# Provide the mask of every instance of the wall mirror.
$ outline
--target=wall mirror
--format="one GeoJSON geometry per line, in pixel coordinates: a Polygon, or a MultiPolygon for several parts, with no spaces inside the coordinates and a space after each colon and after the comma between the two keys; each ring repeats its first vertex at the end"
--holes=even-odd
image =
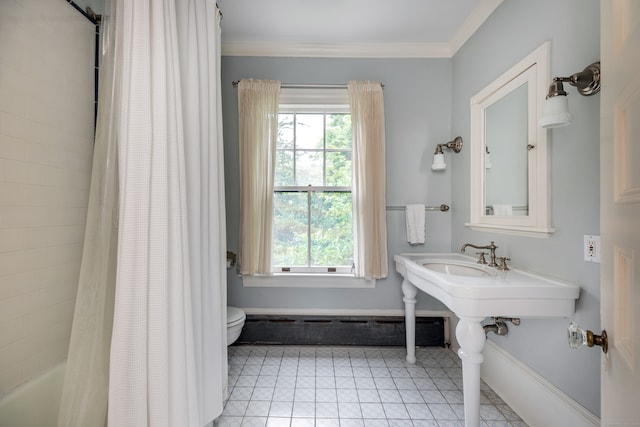
{"type": "Polygon", "coordinates": [[[470,171],[471,183],[471,209],[470,222],[465,224],[475,230],[500,232],[538,237],[547,237],[556,230],[551,227],[549,193],[549,163],[547,145],[547,130],[537,126],[538,118],[542,111],[549,79],[549,42],[546,42],[482,90],[471,99],[470,171]]]}

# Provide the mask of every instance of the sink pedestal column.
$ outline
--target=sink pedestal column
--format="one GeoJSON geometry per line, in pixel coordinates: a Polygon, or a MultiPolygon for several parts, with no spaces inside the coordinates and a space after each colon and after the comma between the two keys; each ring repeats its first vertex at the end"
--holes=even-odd
{"type": "MultiPolygon", "coordinates": [[[[465,427],[480,427],[480,366],[483,361],[482,353],[486,342],[486,337],[481,323],[484,317],[461,317],[456,328],[456,337],[460,347],[458,354],[462,362],[465,427]]],[[[402,285],[403,299],[405,306],[405,317],[407,362],[416,363],[415,350],[415,311],[416,299],[418,288],[404,278],[402,285]]]]}
{"type": "Polygon", "coordinates": [[[402,283],[403,300],[405,304],[405,317],[406,339],[407,356],[406,357],[407,362],[414,364],[416,362],[415,351],[415,309],[417,292],[417,288],[407,280],[405,278],[402,283]]]}
{"type": "Polygon", "coordinates": [[[486,341],[486,337],[481,322],[484,318],[474,318],[464,317],[460,319],[456,328],[456,336],[460,346],[458,354],[462,361],[463,377],[463,388],[465,423],[465,427],[480,427],[480,366],[483,361],[483,357],[482,352],[486,341]]]}

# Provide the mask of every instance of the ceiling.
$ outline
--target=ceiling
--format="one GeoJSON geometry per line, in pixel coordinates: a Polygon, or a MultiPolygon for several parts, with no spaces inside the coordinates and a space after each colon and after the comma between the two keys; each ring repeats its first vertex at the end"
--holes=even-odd
{"type": "Polygon", "coordinates": [[[217,0],[223,15],[222,26],[222,55],[352,57],[451,57],[496,8],[503,0],[217,0]]]}

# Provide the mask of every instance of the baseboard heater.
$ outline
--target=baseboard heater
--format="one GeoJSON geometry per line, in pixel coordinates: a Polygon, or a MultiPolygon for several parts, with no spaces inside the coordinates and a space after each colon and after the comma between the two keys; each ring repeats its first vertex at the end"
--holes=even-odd
{"type": "MultiPolygon", "coordinates": [[[[404,317],[326,316],[287,316],[265,315],[247,315],[243,330],[236,344],[270,344],[293,345],[346,345],[369,346],[406,346],[406,341],[404,317]]],[[[444,327],[444,319],[440,317],[417,317],[416,322],[416,346],[445,346],[444,327]]]]}

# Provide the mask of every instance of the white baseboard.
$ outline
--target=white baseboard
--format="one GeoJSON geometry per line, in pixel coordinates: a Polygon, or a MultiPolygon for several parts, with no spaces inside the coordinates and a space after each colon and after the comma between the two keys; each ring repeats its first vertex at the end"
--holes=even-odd
{"type": "MultiPolygon", "coordinates": [[[[246,314],[259,315],[317,315],[340,316],[405,316],[405,309],[338,309],[294,308],[258,308],[242,307],[246,314]]],[[[420,317],[452,317],[452,312],[445,310],[416,310],[416,315],[420,317]]]]}
{"type": "Polygon", "coordinates": [[[481,377],[493,391],[531,427],[593,427],[600,426],[600,419],[545,379],[491,341],[487,341],[484,351],[484,361],[481,366],[481,377]]]}

